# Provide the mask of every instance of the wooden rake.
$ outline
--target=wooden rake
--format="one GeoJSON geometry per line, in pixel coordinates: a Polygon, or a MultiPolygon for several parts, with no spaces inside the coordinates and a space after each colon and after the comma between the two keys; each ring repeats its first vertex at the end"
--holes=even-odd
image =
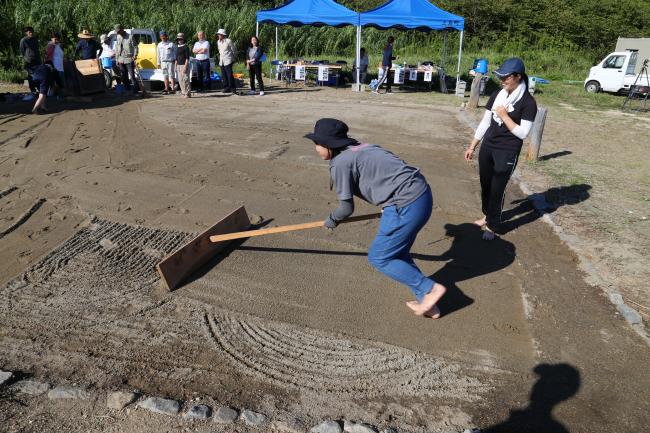
{"type": "MultiPolygon", "coordinates": [[[[241,239],[258,236],[323,227],[325,220],[306,223],[282,226],[256,230],[248,230],[251,224],[243,205],[227,215],[211,227],[163,259],[156,267],[164,284],[170,291],[175,289],[192,274],[216,255],[224,250],[232,240],[241,239]]],[[[342,221],[338,224],[349,223],[380,218],[382,213],[375,213],[352,217],[342,221]]]]}

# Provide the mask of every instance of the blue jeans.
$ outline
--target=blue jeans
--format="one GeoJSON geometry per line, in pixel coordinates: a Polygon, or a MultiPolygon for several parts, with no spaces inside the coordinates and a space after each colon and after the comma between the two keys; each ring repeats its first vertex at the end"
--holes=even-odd
{"type": "Polygon", "coordinates": [[[200,90],[210,90],[211,86],[210,81],[210,59],[200,60],[196,61],[197,69],[197,75],[200,90]]]}
{"type": "Polygon", "coordinates": [[[380,222],[379,230],[368,252],[368,260],[372,266],[389,277],[409,287],[419,302],[430,292],[435,282],[423,274],[415,264],[411,256],[410,251],[418,233],[430,218],[432,211],[432,193],[428,186],[426,191],[419,196],[415,201],[405,207],[399,209],[394,206],[385,207],[380,222]]]}

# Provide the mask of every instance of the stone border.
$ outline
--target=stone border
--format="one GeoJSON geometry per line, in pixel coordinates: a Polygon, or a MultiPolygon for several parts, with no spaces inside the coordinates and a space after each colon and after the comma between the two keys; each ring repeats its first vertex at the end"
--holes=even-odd
{"type": "MultiPolygon", "coordinates": [[[[519,188],[523,194],[527,195],[536,211],[540,213],[542,221],[549,225],[560,239],[579,258],[579,268],[588,276],[591,281],[584,281],[591,286],[597,285],[606,295],[632,329],[650,346],[650,338],[643,322],[642,317],[635,309],[624,303],[622,295],[617,292],[607,290],[605,282],[601,279],[595,270],[593,265],[581,252],[578,247],[573,241],[571,236],[566,234],[563,228],[551,218],[551,216],[545,211],[550,207],[542,194],[537,193],[533,193],[530,187],[519,175],[517,171],[512,175],[513,181],[519,188]]],[[[460,120],[473,130],[477,127],[477,123],[470,118],[465,109],[461,108],[457,115],[460,120]]]]}
{"type": "MultiPolygon", "coordinates": [[[[291,433],[409,433],[405,430],[400,431],[392,427],[381,428],[364,422],[341,419],[323,421],[309,428],[299,418],[294,418],[290,421],[271,420],[268,415],[244,408],[239,409],[226,406],[218,406],[215,411],[210,405],[196,403],[200,398],[184,401],[154,396],[147,396],[137,391],[111,391],[106,394],[106,406],[111,410],[120,411],[125,410],[128,416],[132,408],[145,410],[157,414],[181,418],[188,422],[200,421],[211,422],[222,426],[233,425],[237,423],[264,431],[270,430],[291,433]]],[[[0,370],[0,378],[5,378],[0,384],[0,388],[6,388],[13,392],[36,396],[47,394],[48,400],[87,400],[100,398],[99,393],[90,391],[87,387],[75,385],[61,385],[53,387],[50,383],[31,378],[11,382],[11,378],[20,377],[12,372],[0,370]]],[[[462,433],[480,433],[479,429],[465,429],[462,433]]]]}

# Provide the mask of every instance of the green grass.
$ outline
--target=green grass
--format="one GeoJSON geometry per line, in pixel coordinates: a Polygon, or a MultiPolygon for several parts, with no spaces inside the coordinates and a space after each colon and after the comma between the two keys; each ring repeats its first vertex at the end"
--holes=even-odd
{"type": "Polygon", "coordinates": [[[543,105],[558,106],[565,104],[574,108],[580,111],[591,110],[621,109],[626,96],[604,93],[600,93],[594,94],[586,92],[582,83],[568,83],[561,81],[554,81],[547,85],[538,85],[540,92],[536,93],[535,96],[538,103],[543,105]]]}
{"type": "Polygon", "coordinates": [[[0,82],[14,83],[18,84],[22,84],[26,78],[26,75],[24,71],[20,71],[13,69],[0,69],[0,82]]]}

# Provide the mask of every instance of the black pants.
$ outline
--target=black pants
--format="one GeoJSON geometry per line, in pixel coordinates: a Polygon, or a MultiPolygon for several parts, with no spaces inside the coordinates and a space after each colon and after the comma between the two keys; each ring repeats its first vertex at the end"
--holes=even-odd
{"type": "Polygon", "coordinates": [[[32,75],[34,71],[40,64],[33,64],[25,63],[25,69],[27,73],[27,77],[29,86],[31,92],[35,93],[38,91],[38,87],[34,85],[32,75]]]}
{"type": "Polygon", "coordinates": [[[486,215],[487,225],[493,231],[498,230],[500,224],[506,186],[517,164],[519,154],[520,150],[499,150],[490,148],[489,145],[482,144],[480,149],[478,158],[481,189],[482,207],[482,211],[486,215]]]}
{"type": "Polygon", "coordinates": [[[253,92],[256,89],[255,84],[256,77],[259,84],[259,90],[263,92],[264,90],[264,85],[262,77],[262,63],[256,63],[249,66],[250,87],[253,92]]]}
{"type": "Polygon", "coordinates": [[[232,64],[228,64],[230,65],[225,65],[221,66],[222,77],[224,88],[224,92],[232,92],[236,90],[236,85],[235,80],[233,75],[232,64]]]}
{"type": "Polygon", "coordinates": [[[129,86],[130,82],[130,90],[134,93],[138,93],[139,87],[135,74],[135,62],[130,62],[128,63],[119,64],[120,68],[122,81],[126,86],[128,90],[129,86]]]}
{"type": "Polygon", "coordinates": [[[203,60],[199,60],[196,62],[197,70],[197,77],[200,90],[210,90],[211,87],[210,82],[210,59],[205,59],[203,60]]]}

